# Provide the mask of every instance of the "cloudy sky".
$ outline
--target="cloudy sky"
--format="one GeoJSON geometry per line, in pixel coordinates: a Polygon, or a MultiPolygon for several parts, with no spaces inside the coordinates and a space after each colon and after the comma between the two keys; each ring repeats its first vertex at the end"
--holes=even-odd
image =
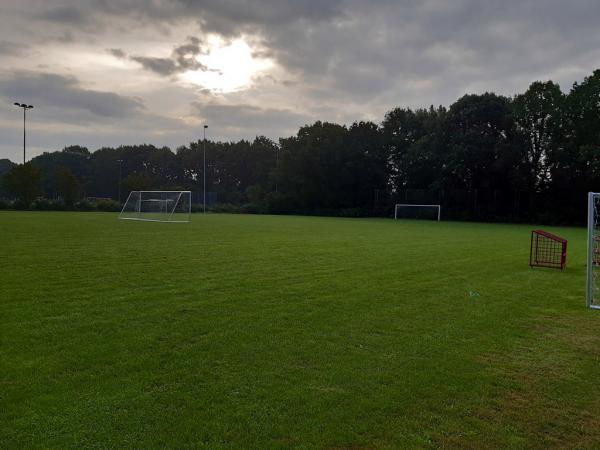
{"type": "Polygon", "coordinates": [[[532,81],[553,79],[565,90],[600,66],[600,0],[117,0],[0,0],[0,158],[22,159],[22,114],[12,102],[26,102],[36,106],[28,115],[28,157],[76,143],[94,149],[122,144],[149,143],[176,147],[200,138],[204,122],[209,125],[207,138],[224,140],[251,139],[260,134],[275,138],[293,135],[301,125],[320,120],[348,123],[365,119],[380,122],[387,111],[396,106],[448,105],[465,93],[479,93],[488,90],[508,95],[524,91],[532,81]]]}

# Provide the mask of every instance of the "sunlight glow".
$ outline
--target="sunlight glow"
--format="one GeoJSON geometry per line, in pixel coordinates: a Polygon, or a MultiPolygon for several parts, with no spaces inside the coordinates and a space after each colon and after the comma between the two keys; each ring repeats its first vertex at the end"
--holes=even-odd
{"type": "Polygon", "coordinates": [[[198,56],[197,60],[208,68],[205,70],[188,71],[182,74],[181,78],[185,81],[219,93],[227,93],[243,89],[250,86],[254,75],[266,70],[273,65],[271,60],[252,57],[252,49],[242,38],[232,41],[226,45],[218,38],[209,39],[209,49],[208,54],[198,56]]]}

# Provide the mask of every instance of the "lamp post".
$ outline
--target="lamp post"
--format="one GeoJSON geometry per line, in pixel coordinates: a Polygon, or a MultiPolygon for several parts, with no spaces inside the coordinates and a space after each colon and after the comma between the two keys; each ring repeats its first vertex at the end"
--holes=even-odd
{"type": "Polygon", "coordinates": [[[29,109],[33,109],[33,105],[22,104],[15,101],[14,105],[18,107],[23,108],[23,164],[25,164],[26,160],[26,110],[29,109]]]}
{"type": "Polygon", "coordinates": [[[206,130],[208,127],[208,125],[204,125],[203,128],[203,183],[203,213],[206,213],[206,130]]]}
{"type": "Polygon", "coordinates": [[[118,200],[120,204],[121,202],[121,187],[122,169],[122,164],[123,160],[121,159],[117,160],[117,161],[119,164],[119,173],[118,192],[118,200]]]}

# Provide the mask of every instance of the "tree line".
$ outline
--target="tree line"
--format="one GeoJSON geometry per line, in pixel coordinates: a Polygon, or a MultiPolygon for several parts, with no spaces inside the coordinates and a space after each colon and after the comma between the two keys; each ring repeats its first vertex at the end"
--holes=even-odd
{"type": "MultiPolygon", "coordinates": [[[[348,126],[320,121],[300,128],[296,135],[276,141],[260,136],[251,141],[225,142],[206,141],[206,183],[212,208],[246,212],[348,215],[391,215],[396,202],[441,204],[444,218],[559,223],[582,223],[585,219],[586,192],[600,190],[600,69],[564,93],[553,81],[532,83],[525,93],[510,97],[490,93],[465,95],[450,106],[421,109],[397,108],[388,112],[380,124],[360,121],[348,126]]],[[[104,148],[91,152],[87,148],[76,146],[38,156],[25,165],[15,165],[6,160],[0,161],[3,198],[16,200],[13,206],[30,207],[42,196],[68,208],[84,202],[84,198],[122,200],[129,191],[158,189],[191,190],[197,203],[201,201],[203,190],[203,141],[198,141],[176,149],[143,145],[104,148]]]]}

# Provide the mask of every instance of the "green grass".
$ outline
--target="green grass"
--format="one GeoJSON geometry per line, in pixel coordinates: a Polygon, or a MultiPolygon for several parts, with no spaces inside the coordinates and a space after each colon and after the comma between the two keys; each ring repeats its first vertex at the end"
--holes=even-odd
{"type": "Polygon", "coordinates": [[[585,230],[576,228],[549,228],[569,239],[568,268],[564,271],[528,268],[530,226],[353,219],[227,215],[194,215],[191,225],[118,221],[115,214],[0,212],[0,448],[296,448],[307,449],[480,448],[597,448],[600,441],[600,312],[585,309],[585,230]]]}

